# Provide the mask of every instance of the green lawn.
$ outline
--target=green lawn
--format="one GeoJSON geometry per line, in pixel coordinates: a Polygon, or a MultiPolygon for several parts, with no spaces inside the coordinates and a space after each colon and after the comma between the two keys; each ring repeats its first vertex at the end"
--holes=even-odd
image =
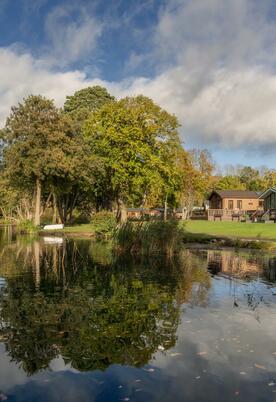
{"type": "Polygon", "coordinates": [[[189,221],[184,224],[185,229],[188,233],[227,237],[236,238],[240,238],[265,239],[276,240],[276,224],[252,223],[228,222],[214,221],[208,221],[189,221]]]}

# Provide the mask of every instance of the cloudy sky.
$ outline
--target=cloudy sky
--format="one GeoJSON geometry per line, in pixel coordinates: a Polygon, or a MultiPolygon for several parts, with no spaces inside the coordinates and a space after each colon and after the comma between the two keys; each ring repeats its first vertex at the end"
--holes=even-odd
{"type": "Polygon", "coordinates": [[[75,2],[58,0],[0,0],[0,122],[3,124],[11,106],[30,93],[39,93],[54,99],[61,107],[66,96],[83,87],[98,84],[106,86],[115,96],[136,95],[142,93],[151,97],[165,108],[177,115],[182,125],[181,135],[187,147],[209,148],[219,164],[236,163],[258,165],[264,164],[276,168],[276,36],[276,0],[79,0],[75,2]]]}

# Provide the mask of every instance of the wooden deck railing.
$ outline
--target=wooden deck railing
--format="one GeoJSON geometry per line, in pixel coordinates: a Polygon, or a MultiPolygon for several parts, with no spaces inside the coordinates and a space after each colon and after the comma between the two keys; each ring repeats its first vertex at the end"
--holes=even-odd
{"type": "Polygon", "coordinates": [[[245,210],[241,210],[217,209],[209,209],[208,212],[208,220],[217,220],[215,219],[228,220],[241,219],[241,217],[244,217],[247,213],[247,211],[245,210]]]}

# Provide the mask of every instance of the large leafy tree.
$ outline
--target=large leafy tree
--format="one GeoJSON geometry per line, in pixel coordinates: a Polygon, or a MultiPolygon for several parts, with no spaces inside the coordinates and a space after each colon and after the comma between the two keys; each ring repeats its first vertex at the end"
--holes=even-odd
{"type": "Polygon", "coordinates": [[[178,163],[178,168],[180,171],[180,184],[178,194],[178,199],[179,203],[182,208],[182,217],[189,217],[191,213],[192,209],[195,204],[202,204],[206,196],[210,189],[212,179],[213,163],[210,153],[206,150],[197,150],[193,149],[186,153],[183,149],[179,154],[178,163]]]}
{"type": "MultiPolygon", "coordinates": [[[[105,176],[102,171],[103,167],[97,158],[90,158],[90,162],[87,166],[87,160],[85,161],[87,167],[89,164],[89,180],[84,186],[83,183],[75,183],[72,187],[72,183],[67,183],[67,191],[60,193],[59,200],[65,209],[67,204],[72,206],[72,202],[82,211],[89,215],[92,210],[103,207],[107,209],[111,207],[110,192],[108,184],[104,178],[105,176]],[[78,202],[73,202],[77,195],[78,202]],[[89,181],[90,185],[87,185],[89,181]]],[[[82,148],[86,150],[86,145],[83,139],[82,130],[84,123],[91,113],[96,111],[106,104],[115,100],[113,96],[109,94],[105,87],[98,86],[95,86],[84,88],[67,97],[64,106],[64,111],[65,115],[70,117],[73,125],[73,130],[78,139],[79,146],[82,143],[82,148]]]]}
{"type": "Polygon", "coordinates": [[[158,189],[165,197],[172,192],[177,183],[176,155],[180,145],[179,137],[177,132],[178,124],[177,118],[159,107],[151,99],[141,96],[130,98],[126,98],[116,102],[107,103],[99,110],[91,114],[84,126],[84,135],[90,145],[92,154],[98,155],[104,163],[106,175],[102,182],[106,183],[106,190],[117,203],[119,212],[118,217],[121,221],[125,220],[125,204],[144,204],[158,182],[158,189]]]}
{"type": "MultiPolygon", "coordinates": [[[[39,226],[40,222],[42,196],[52,190],[58,195],[62,193],[70,193],[74,204],[76,196],[73,191],[73,185],[76,181],[81,182],[87,170],[82,144],[77,141],[73,133],[71,120],[55,107],[53,101],[40,96],[31,95],[25,99],[18,106],[13,107],[10,115],[7,120],[4,132],[4,141],[6,146],[4,152],[4,167],[9,180],[15,188],[25,192],[29,192],[34,201],[34,223],[39,226]]],[[[67,199],[65,206],[59,210],[64,212],[61,216],[64,222],[70,205],[67,199]]]]}

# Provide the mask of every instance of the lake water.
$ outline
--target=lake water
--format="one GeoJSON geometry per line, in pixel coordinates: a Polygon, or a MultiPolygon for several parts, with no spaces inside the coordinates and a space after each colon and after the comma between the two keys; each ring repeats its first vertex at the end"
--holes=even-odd
{"type": "Polygon", "coordinates": [[[131,258],[113,256],[109,245],[83,240],[65,240],[58,238],[43,238],[15,237],[8,228],[0,230],[0,401],[57,402],[152,401],[156,402],[169,401],[180,402],[276,401],[276,256],[232,251],[186,250],[174,261],[165,261],[160,258],[136,261],[131,258]]]}

